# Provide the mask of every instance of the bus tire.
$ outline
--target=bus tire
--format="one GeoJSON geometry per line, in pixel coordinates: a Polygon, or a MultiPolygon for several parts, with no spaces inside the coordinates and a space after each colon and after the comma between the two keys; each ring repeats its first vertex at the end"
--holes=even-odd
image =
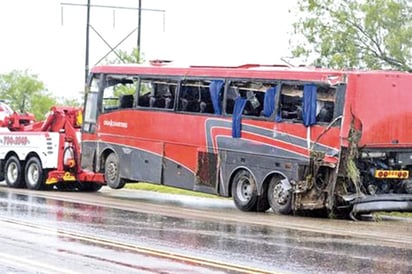
{"type": "Polygon", "coordinates": [[[45,182],[45,173],[42,167],[42,165],[40,161],[37,157],[32,157],[26,162],[25,169],[25,176],[26,186],[28,189],[35,190],[39,190],[44,188],[45,182]]]}
{"type": "Polygon", "coordinates": [[[239,170],[235,175],[233,179],[232,188],[232,194],[236,207],[241,210],[249,212],[252,211],[256,211],[258,199],[257,188],[256,182],[251,173],[245,170],[239,170]]]}
{"type": "Polygon", "coordinates": [[[5,178],[6,183],[9,187],[16,188],[20,188],[24,187],[24,177],[22,172],[22,168],[21,164],[19,160],[16,156],[12,156],[7,159],[7,160],[5,164],[5,170],[4,168],[5,178]]]}
{"type": "Polygon", "coordinates": [[[113,189],[119,189],[123,188],[125,184],[125,180],[121,179],[120,176],[119,160],[116,154],[114,153],[110,153],[106,159],[105,164],[105,168],[104,172],[105,180],[108,186],[113,189]]]}
{"type": "Polygon", "coordinates": [[[281,182],[282,178],[274,176],[269,183],[268,192],[267,194],[269,203],[274,213],[278,214],[282,214],[286,215],[291,213],[292,205],[292,195],[291,190],[285,190],[281,182]]]}

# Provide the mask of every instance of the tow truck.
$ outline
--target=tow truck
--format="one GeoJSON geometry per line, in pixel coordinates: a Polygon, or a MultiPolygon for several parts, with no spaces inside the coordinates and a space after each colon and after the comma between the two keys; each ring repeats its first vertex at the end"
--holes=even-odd
{"type": "Polygon", "coordinates": [[[74,189],[92,192],[98,191],[105,183],[103,174],[80,169],[80,142],[81,136],[80,131],[82,120],[82,109],[75,107],[52,106],[44,121],[35,121],[34,115],[27,113],[18,113],[14,111],[4,102],[0,102],[0,180],[4,180],[9,187],[18,188],[26,188],[35,190],[58,189],[74,189]]]}

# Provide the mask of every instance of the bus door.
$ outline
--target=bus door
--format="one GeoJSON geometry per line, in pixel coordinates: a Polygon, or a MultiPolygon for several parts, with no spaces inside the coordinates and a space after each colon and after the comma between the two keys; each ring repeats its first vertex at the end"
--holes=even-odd
{"type": "Polygon", "coordinates": [[[94,75],[88,90],[86,94],[86,99],[85,103],[84,116],[82,128],[82,140],[81,145],[82,149],[81,158],[81,168],[86,170],[95,171],[95,160],[97,144],[96,131],[97,118],[99,110],[98,106],[99,98],[98,88],[100,75],[94,75]]]}

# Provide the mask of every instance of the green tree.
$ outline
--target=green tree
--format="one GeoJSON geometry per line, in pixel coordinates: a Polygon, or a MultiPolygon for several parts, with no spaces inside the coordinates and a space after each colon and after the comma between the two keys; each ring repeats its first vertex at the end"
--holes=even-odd
{"type": "Polygon", "coordinates": [[[314,60],[314,65],[333,68],[353,68],[390,69],[412,71],[412,6],[410,0],[298,0],[298,20],[294,25],[294,35],[291,40],[294,57],[305,57],[314,60]]]}
{"type": "Polygon", "coordinates": [[[18,70],[14,70],[9,73],[0,75],[0,98],[8,103],[14,111],[21,112],[29,112],[35,115],[36,119],[40,120],[44,119],[44,116],[49,110],[52,105],[56,104],[56,99],[46,90],[43,82],[39,80],[37,75],[31,73],[27,70],[22,71],[18,70]]]}
{"type": "MultiPolygon", "coordinates": [[[[119,50],[116,53],[116,58],[114,59],[108,59],[107,58],[106,63],[111,64],[138,64],[144,62],[144,60],[140,54],[138,48],[133,48],[131,52],[129,54],[127,51],[119,50]]],[[[127,94],[134,94],[134,93],[136,89],[136,85],[134,82],[133,84],[129,84],[119,85],[113,87],[113,94],[115,97],[119,97],[120,95],[127,94]]],[[[114,105],[117,102],[113,102],[114,105]]]]}
{"type": "Polygon", "coordinates": [[[114,59],[106,59],[106,62],[109,64],[124,64],[141,63],[144,61],[140,55],[138,48],[133,48],[131,52],[129,54],[127,51],[121,50],[116,51],[116,58],[114,59]]]}
{"type": "Polygon", "coordinates": [[[76,99],[72,98],[68,98],[62,97],[57,99],[57,105],[62,106],[82,107],[83,105],[84,98],[79,99],[79,98],[76,99]]]}

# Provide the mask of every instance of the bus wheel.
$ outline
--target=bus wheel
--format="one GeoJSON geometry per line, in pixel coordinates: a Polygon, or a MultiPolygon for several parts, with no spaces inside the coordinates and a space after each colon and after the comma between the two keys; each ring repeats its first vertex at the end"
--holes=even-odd
{"type": "Polygon", "coordinates": [[[256,183],[251,173],[245,170],[242,170],[237,172],[233,180],[232,189],[232,194],[235,204],[237,208],[243,211],[256,211],[257,201],[258,197],[257,192],[257,188],[256,183]]]}
{"type": "Polygon", "coordinates": [[[12,156],[7,159],[7,160],[5,164],[5,180],[8,186],[14,188],[20,188],[24,186],[24,179],[22,175],[22,168],[20,162],[17,157],[13,156],[12,156]]]}
{"type": "Polygon", "coordinates": [[[31,157],[27,162],[25,168],[25,177],[26,185],[28,189],[37,190],[39,190],[43,188],[45,179],[44,173],[40,160],[36,157],[31,157]]]}
{"type": "Polygon", "coordinates": [[[113,189],[118,189],[123,188],[125,184],[124,180],[120,178],[119,159],[115,153],[110,153],[105,162],[105,168],[104,172],[105,180],[108,186],[113,189]]]}
{"type": "Polygon", "coordinates": [[[103,185],[99,183],[91,182],[81,182],[80,184],[79,182],[78,188],[80,191],[89,192],[96,192],[101,189],[103,185]]]}
{"type": "Polygon", "coordinates": [[[269,184],[268,191],[268,200],[271,207],[273,211],[277,214],[286,214],[284,215],[291,213],[292,202],[292,194],[290,189],[285,189],[284,185],[282,183],[282,178],[278,177],[273,177],[270,182],[269,184]]]}

